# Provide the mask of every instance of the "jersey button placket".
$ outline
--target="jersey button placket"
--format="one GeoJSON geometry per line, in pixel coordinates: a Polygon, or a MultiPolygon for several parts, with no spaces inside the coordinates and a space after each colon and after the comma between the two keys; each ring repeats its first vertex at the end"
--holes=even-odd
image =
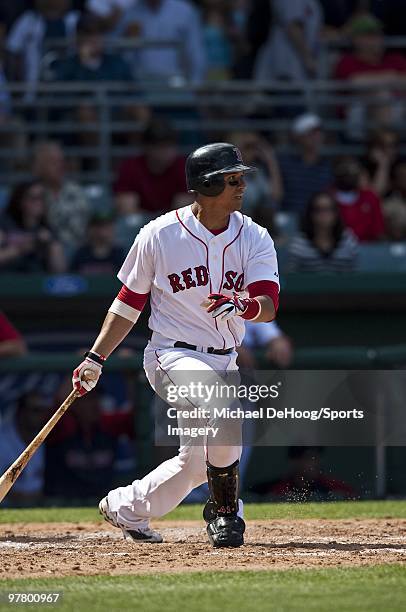
{"type": "Polygon", "coordinates": [[[212,291],[217,292],[221,281],[221,263],[220,246],[214,237],[209,243],[209,261],[210,275],[212,286],[212,291]]]}

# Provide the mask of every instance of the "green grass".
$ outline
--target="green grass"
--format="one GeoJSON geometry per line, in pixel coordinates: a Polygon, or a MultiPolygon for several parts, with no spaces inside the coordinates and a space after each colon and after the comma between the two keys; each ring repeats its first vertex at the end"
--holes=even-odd
{"type": "MultiPolygon", "coordinates": [[[[32,591],[63,592],[62,598],[56,607],[30,605],[31,609],[54,609],[60,612],[75,610],[81,612],[115,611],[170,612],[247,612],[256,611],[295,612],[332,611],[359,612],[399,612],[405,609],[406,593],[406,565],[381,565],[355,568],[336,568],[275,571],[261,571],[195,572],[180,574],[101,576],[32,579],[0,580],[0,611],[17,609],[6,604],[5,595],[7,591],[22,592],[32,591]]],[[[359,502],[346,502],[295,504],[249,504],[245,506],[247,519],[369,518],[406,518],[406,501],[363,501],[359,502]]],[[[101,520],[95,508],[37,508],[33,509],[0,509],[0,522],[72,522],[101,520]]],[[[165,518],[185,520],[201,519],[201,506],[180,506],[165,518]]],[[[28,607],[19,605],[20,610],[28,607]]]]}
{"type": "MultiPolygon", "coordinates": [[[[47,606],[60,612],[89,610],[93,612],[111,610],[153,612],[174,612],[185,611],[190,612],[217,611],[226,612],[275,611],[279,612],[302,611],[340,611],[397,612],[405,609],[406,569],[399,565],[383,565],[374,567],[313,570],[222,572],[134,576],[120,576],[72,577],[60,579],[14,580],[0,581],[0,589],[4,597],[7,590],[18,591],[63,591],[63,596],[57,607],[47,606]]],[[[0,610],[9,610],[14,608],[0,605],[0,610]]]]}
{"type": "MultiPolygon", "coordinates": [[[[306,519],[385,518],[406,518],[406,501],[398,501],[387,500],[383,501],[368,501],[317,503],[302,503],[248,504],[244,506],[246,518],[255,520],[266,519],[306,519]]],[[[102,520],[96,508],[50,508],[16,509],[0,509],[0,523],[27,522],[88,522],[102,520]]],[[[164,517],[163,520],[200,520],[202,508],[200,505],[183,505],[164,517]]]]}

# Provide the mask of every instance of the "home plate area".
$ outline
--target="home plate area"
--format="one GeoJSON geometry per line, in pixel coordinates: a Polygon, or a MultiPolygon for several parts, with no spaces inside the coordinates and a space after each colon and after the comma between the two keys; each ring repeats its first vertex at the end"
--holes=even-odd
{"type": "Polygon", "coordinates": [[[204,523],[197,521],[156,521],[151,525],[162,533],[165,542],[160,544],[134,543],[131,539],[124,540],[120,531],[104,523],[13,523],[0,525],[0,578],[13,578],[103,574],[110,575],[167,572],[207,571],[216,569],[229,570],[253,570],[371,565],[406,562],[406,519],[351,519],[333,520],[309,519],[305,520],[282,520],[248,521],[244,547],[236,549],[212,549],[207,540],[204,523]]]}

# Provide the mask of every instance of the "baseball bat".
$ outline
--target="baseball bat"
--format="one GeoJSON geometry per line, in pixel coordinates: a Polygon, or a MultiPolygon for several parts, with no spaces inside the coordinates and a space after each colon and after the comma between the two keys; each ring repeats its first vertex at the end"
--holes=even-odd
{"type": "Polygon", "coordinates": [[[5,497],[13,485],[28,462],[56,424],[80,394],[75,390],[72,391],[40,431],[26,448],[0,478],[0,503],[5,497]]]}

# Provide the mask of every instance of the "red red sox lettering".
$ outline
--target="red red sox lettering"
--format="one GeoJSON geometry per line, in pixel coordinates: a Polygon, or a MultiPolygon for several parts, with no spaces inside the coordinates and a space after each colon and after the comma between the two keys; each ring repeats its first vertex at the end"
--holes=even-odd
{"type": "MultiPolygon", "coordinates": [[[[175,293],[198,286],[206,286],[209,282],[209,274],[208,269],[203,265],[192,268],[190,267],[180,272],[180,274],[174,273],[168,275],[168,277],[173,293],[175,293]]],[[[234,290],[238,292],[243,291],[244,279],[244,274],[231,270],[227,270],[224,275],[225,281],[221,288],[228,290],[234,290]]]]}

